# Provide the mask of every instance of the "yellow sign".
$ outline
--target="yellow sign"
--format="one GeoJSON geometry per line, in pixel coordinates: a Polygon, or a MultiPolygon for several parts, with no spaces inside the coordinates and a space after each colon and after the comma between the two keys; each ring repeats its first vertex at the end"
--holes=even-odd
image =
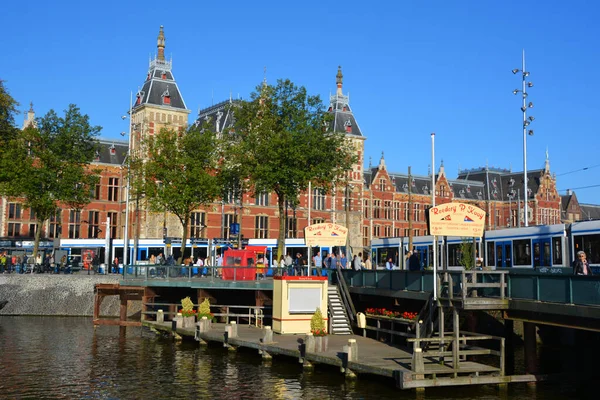
{"type": "Polygon", "coordinates": [[[310,225],[305,228],[305,244],[308,246],[342,246],[346,244],[348,229],[343,226],[331,223],[322,223],[320,224],[316,224],[310,225]]]}
{"type": "Polygon", "coordinates": [[[429,231],[430,235],[443,236],[482,237],[484,230],[486,213],[481,209],[473,205],[461,203],[446,203],[429,209],[429,231]]]}

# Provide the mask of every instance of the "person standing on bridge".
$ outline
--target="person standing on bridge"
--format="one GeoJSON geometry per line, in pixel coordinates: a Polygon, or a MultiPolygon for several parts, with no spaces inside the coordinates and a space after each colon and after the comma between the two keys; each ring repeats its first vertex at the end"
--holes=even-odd
{"type": "Polygon", "coordinates": [[[583,251],[577,251],[577,258],[573,264],[574,275],[593,275],[590,267],[586,257],[586,253],[583,251]]]}

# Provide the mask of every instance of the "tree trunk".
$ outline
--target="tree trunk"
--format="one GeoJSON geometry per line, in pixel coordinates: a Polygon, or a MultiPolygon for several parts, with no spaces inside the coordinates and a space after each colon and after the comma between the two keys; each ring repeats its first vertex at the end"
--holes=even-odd
{"type": "Polygon", "coordinates": [[[183,229],[181,247],[180,246],[181,255],[178,259],[178,263],[180,266],[183,262],[185,253],[187,237],[187,230],[189,223],[190,217],[186,215],[184,222],[182,223],[183,229]]]}
{"type": "Polygon", "coordinates": [[[37,255],[39,248],[39,242],[40,242],[42,226],[45,221],[42,221],[38,220],[36,224],[37,229],[36,230],[34,242],[33,257],[35,261],[37,259],[37,255]]]}
{"type": "Polygon", "coordinates": [[[285,231],[286,225],[285,227],[286,217],[284,207],[285,201],[285,197],[279,193],[278,195],[279,222],[279,231],[277,253],[277,258],[278,262],[283,255],[285,257],[285,231]]]}

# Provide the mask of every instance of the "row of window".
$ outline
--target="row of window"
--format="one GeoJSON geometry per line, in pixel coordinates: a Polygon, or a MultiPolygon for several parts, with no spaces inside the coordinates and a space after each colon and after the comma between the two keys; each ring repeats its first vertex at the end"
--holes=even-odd
{"type": "MultiPolygon", "coordinates": [[[[387,200],[383,200],[383,208],[381,207],[382,203],[382,200],[377,199],[372,201],[372,207],[369,207],[369,199],[364,199],[364,218],[368,219],[372,218],[377,219],[399,220],[408,221],[411,214],[408,202],[404,202],[387,200]]],[[[412,209],[412,221],[419,222],[422,220],[422,214],[425,210],[426,205],[418,203],[414,203],[412,209]]]]}
{"type": "MultiPolygon", "coordinates": [[[[68,238],[75,239],[82,238],[82,223],[87,223],[87,238],[101,238],[106,225],[100,219],[100,211],[86,211],[84,215],[87,215],[88,220],[82,220],[82,212],[77,210],[64,210],[69,213],[67,228],[68,230],[68,238]]],[[[7,227],[7,237],[32,236],[36,233],[37,224],[29,224],[27,233],[21,230],[28,225],[17,222],[8,222],[7,227]]],[[[61,237],[62,231],[62,225],[61,221],[62,210],[60,210],[50,218],[48,227],[47,238],[56,238],[61,237]]],[[[118,217],[118,212],[108,212],[107,216],[110,220],[111,237],[117,237],[118,217]]]]}

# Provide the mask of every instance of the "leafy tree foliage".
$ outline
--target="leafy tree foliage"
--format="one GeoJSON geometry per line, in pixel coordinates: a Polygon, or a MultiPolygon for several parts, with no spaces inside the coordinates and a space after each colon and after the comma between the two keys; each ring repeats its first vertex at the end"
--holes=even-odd
{"type": "Polygon", "coordinates": [[[149,210],[155,212],[169,212],[177,216],[183,226],[183,233],[181,251],[183,257],[192,212],[201,206],[209,204],[219,197],[221,193],[216,172],[219,151],[217,138],[215,134],[208,129],[193,126],[185,133],[169,128],[163,128],[157,135],[151,136],[144,140],[142,146],[142,153],[134,155],[131,163],[133,190],[140,194],[144,194],[149,210]]]}
{"type": "Polygon", "coordinates": [[[309,95],[304,87],[298,87],[289,80],[279,80],[275,86],[263,84],[257,87],[250,100],[236,103],[234,110],[235,122],[233,132],[226,138],[230,141],[225,148],[225,158],[241,172],[245,180],[255,193],[274,193],[278,196],[279,228],[278,254],[282,256],[284,249],[286,215],[284,210],[286,202],[297,205],[300,193],[306,190],[310,181],[315,188],[320,188],[327,192],[346,179],[346,172],[351,169],[355,156],[346,142],[344,134],[329,132],[331,116],[325,109],[319,97],[309,95]]]}
{"type": "Polygon", "coordinates": [[[34,252],[36,257],[43,224],[56,213],[60,205],[65,205],[70,208],[80,209],[90,202],[90,193],[98,181],[99,171],[91,169],[89,165],[94,158],[97,150],[97,143],[95,139],[102,127],[90,125],[89,116],[81,114],[79,108],[72,104],[65,111],[64,117],[59,117],[52,109],[43,117],[37,120],[37,127],[30,126],[8,141],[8,151],[2,152],[2,191],[4,195],[24,199],[24,206],[32,209],[37,219],[34,252]]]}
{"type": "Polygon", "coordinates": [[[18,113],[17,108],[19,104],[12,97],[4,85],[4,81],[0,80],[0,187],[8,178],[6,172],[5,162],[10,163],[10,159],[1,156],[10,151],[8,145],[10,140],[14,139],[18,131],[14,124],[15,124],[14,116],[18,113]]]}

